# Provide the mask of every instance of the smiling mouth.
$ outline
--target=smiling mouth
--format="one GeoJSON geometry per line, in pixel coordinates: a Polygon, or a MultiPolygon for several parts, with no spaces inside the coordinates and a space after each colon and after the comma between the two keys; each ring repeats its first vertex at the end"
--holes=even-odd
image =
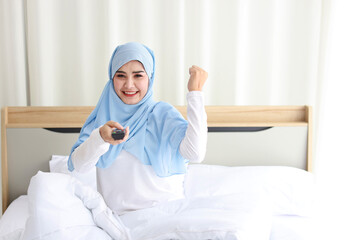
{"type": "Polygon", "coordinates": [[[138,92],[139,91],[123,91],[123,94],[127,97],[131,97],[135,96],[138,92]]]}

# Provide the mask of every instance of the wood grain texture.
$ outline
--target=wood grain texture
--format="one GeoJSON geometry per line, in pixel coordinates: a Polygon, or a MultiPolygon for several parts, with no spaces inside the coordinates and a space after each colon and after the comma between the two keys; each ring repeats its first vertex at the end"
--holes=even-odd
{"type": "Polygon", "coordinates": [[[2,109],[1,114],[1,156],[2,162],[1,160],[2,176],[2,205],[3,213],[9,204],[8,189],[8,176],[7,147],[7,143],[6,126],[8,121],[7,119],[8,115],[7,113],[8,107],[7,109],[6,107],[2,109]]]}
{"type": "MultiPolygon", "coordinates": [[[[307,126],[306,106],[206,106],[206,110],[208,118],[208,126],[256,126],[307,126]]],[[[56,127],[62,128],[71,127],[82,127],[82,126],[94,107],[86,106],[88,107],[9,107],[7,112],[8,116],[7,128],[17,128],[21,127],[25,128],[56,127]]],[[[176,107],[186,119],[186,106],[175,106],[176,107]]]]}
{"type": "Polygon", "coordinates": [[[307,171],[312,172],[312,155],[313,137],[313,133],[312,108],[311,106],[307,106],[306,109],[306,119],[308,132],[307,145],[307,171]]]}

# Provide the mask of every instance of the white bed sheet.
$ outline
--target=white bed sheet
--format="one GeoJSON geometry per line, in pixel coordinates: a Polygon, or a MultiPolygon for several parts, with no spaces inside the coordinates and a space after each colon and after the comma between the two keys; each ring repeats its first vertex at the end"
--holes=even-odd
{"type": "MultiPolygon", "coordinates": [[[[315,240],[316,235],[315,234],[316,231],[313,217],[289,216],[283,215],[281,216],[273,216],[272,221],[272,225],[271,229],[270,240],[315,240]]],[[[26,221],[29,216],[28,207],[28,200],[27,196],[21,196],[14,200],[0,220],[0,240],[17,240],[22,238],[22,234],[25,228],[26,221]]],[[[129,214],[121,219],[126,220],[128,225],[134,224],[134,220],[131,220],[136,216],[133,214],[129,214]]]]}
{"type": "Polygon", "coordinates": [[[271,233],[270,240],[314,240],[318,238],[316,238],[315,219],[314,217],[290,216],[283,215],[281,216],[275,216],[273,217],[271,233]]]}
{"type": "MultiPolygon", "coordinates": [[[[146,239],[145,236],[153,236],[147,239],[158,239],[181,238],[182,230],[197,229],[193,227],[198,226],[202,233],[201,237],[208,236],[216,236],[220,239],[243,239],[246,234],[254,235],[256,229],[263,229],[263,234],[253,238],[248,237],[244,239],[261,239],[280,240],[290,239],[299,240],[311,240],[311,229],[309,216],[313,190],[313,179],[310,173],[296,169],[284,167],[227,167],[203,165],[189,166],[189,172],[185,182],[185,188],[187,199],[159,206],[130,213],[121,217],[122,222],[130,229],[134,239],[146,239]],[[231,222],[226,222],[226,218],[237,218],[232,214],[234,209],[243,216],[236,221],[253,223],[253,225],[235,226],[239,229],[244,228],[242,233],[227,231],[213,231],[216,225],[231,226],[231,222]],[[254,219],[263,219],[263,222],[255,223],[254,219]],[[205,215],[211,221],[203,221],[205,215]],[[199,224],[202,220],[204,225],[199,224]],[[272,207],[270,211],[269,202],[272,207]]],[[[28,208],[29,200],[27,196],[22,196],[12,202],[0,221],[0,240],[9,239],[21,239],[29,214],[28,208]]],[[[184,231],[183,239],[188,239],[192,231],[184,231]]],[[[82,229],[78,228],[72,232],[67,230],[66,234],[72,234],[82,229]]],[[[193,239],[204,239],[195,237],[201,236],[195,234],[193,239]]],[[[88,233],[94,235],[91,231],[99,229],[94,228],[88,233]]]]}
{"type": "Polygon", "coordinates": [[[21,239],[25,228],[26,221],[29,217],[28,202],[28,198],[26,195],[22,195],[13,201],[9,206],[3,215],[0,220],[0,240],[6,240],[21,239]]]}

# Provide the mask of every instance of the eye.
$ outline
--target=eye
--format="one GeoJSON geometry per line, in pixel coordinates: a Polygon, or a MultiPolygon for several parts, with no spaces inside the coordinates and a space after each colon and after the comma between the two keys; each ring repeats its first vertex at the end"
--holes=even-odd
{"type": "Polygon", "coordinates": [[[118,78],[125,78],[125,75],[123,74],[116,74],[115,77],[118,78]]]}
{"type": "Polygon", "coordinates": [[[136,74],[135,76],[136,78],[140,78],[144,76],[140,74],[136,74]]]}

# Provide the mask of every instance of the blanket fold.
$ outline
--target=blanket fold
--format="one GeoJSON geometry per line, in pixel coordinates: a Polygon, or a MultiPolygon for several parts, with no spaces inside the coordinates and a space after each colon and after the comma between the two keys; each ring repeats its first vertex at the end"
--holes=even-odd
{"type": "Polygon", "coordinates": [[[85,185],[69,175],[58,173],[45,173],[40,171],[31,179],[28,191],[30,218],[27,221],[23,239],[29,240],[36,239],[74,239],[74,235],[78,239],[117,239],[126,240],[130,239],[128,230],[106,205],[101,195],[90,187],[85,185]]]}

